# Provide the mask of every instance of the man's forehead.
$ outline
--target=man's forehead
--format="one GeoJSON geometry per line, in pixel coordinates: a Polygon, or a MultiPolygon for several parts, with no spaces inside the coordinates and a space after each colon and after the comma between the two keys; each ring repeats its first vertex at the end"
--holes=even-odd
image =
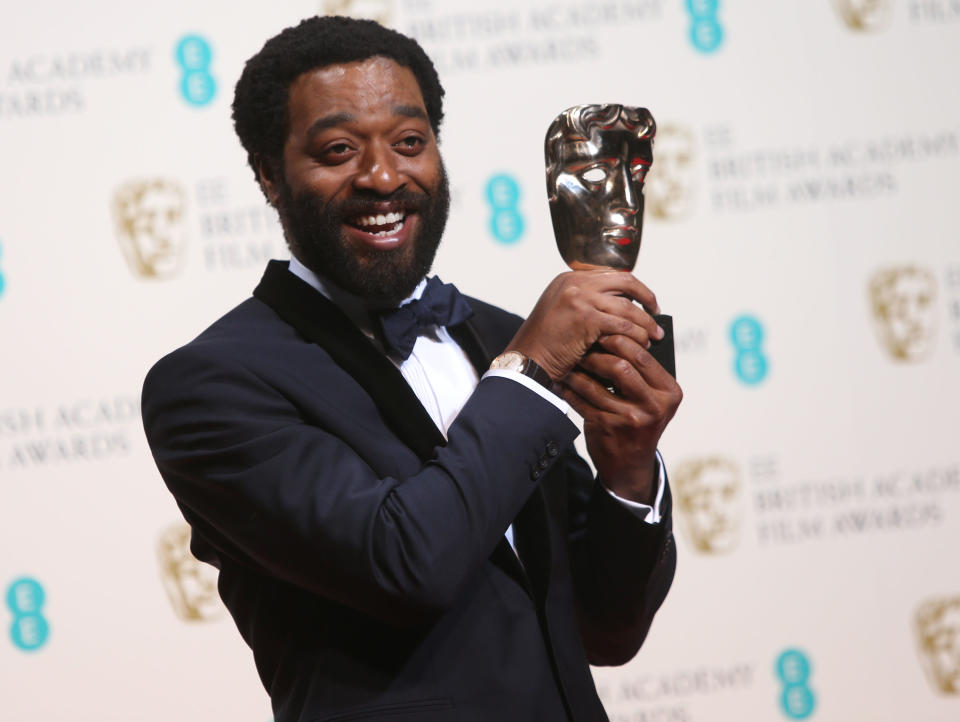
{"type": "Polygon", "coordinates": [[[411,69],[383,56],[375,56],[363,60],[332,64],[311,69],[301,74],[291,83],[289,97],[291,117],[301,113],[308,116],[341,112],[360,111],[367,112],[389,110],[402,106],[419,108],[426,118],[425,105],[419,83],[411,69]]]}

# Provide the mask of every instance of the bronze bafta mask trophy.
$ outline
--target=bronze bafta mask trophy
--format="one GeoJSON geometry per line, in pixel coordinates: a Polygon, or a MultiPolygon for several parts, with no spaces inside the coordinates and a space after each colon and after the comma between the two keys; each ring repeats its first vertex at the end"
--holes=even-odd
{"type": "MultiPolygon", "coordinates": [[[[644,207],[643,186],[646,174],[653,161],[652,148],[657,125],[647,109],[611,104],[599,104],[570,107],[556,117],[548,129],[545,141],[547,190],[556,241],[562,257],[572,269],[611,268],[629,272],[633,270],[640,250],[644,207]]],[[[672,317],[658,314],[656,320],[666,333],[664,338],[651,344],[650,352],[665,369],[675,376],[672,317]]]]}

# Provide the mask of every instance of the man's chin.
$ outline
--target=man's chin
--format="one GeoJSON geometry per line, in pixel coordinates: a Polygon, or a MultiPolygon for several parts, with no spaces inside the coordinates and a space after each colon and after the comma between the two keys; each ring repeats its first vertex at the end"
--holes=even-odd
{"type": "Polygon", "coordinates": [[[419,263],[415,256],[413,243],[394,250],[366,250],[356,253],[353,245],[344,241],[335,257],[330,257],[326,252],[318,254],[304,253],[297,254],[304,265],[342,289],[362,299],[373,306],[393,306],[409,296],[429,270],[432,259],[426,264],[419,263]]]}

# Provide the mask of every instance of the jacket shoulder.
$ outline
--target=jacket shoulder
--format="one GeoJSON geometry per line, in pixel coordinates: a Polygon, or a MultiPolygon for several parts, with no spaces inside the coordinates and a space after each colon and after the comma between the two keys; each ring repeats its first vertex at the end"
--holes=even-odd
{"type": "Polygon", "coordinates": [[[196,370],[213,366],[239,369],[245,365],[243,361],[262,354],[264,349],[282,347],[283,343],[296,340],[297,335],[294,329],[281,321],[274,311],[257,298],[249,298],[215,321],[195,338],[164,356],[154,364],[148,372],[144,384],[144,393],[159,387],[168,389],[172,386],[183,387],[196,370]]]}
{"type": "Polygon", "coordinates": [[[496,306],[472,297],[466,299],[475,313],[471,320],[481,337],[490,340],[493,347],[500,348],[505,348],[512,338],[524,320],[521,316],[514,314],[496,306]]]}

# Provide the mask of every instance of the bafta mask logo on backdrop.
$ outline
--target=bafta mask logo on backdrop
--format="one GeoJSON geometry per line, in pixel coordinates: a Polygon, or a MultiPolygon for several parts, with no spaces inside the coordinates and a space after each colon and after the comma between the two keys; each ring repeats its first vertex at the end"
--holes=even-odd
{"type": "Polygon", "coordinates": [[[935,690],[946,695],[960,695],[960,595],[951,597],[932,599],[925,602],[917,609],[914,620],[916,634],[921,660],[929,680],[935,690]]]}
{"type": "Polygon", "coordinates": [[[854,32],[873,32],[886,27],[889,22],[892,12],[892,0],[831,0],[838,14],[848,28],[854,32]]]}
{"type": "Polygon", "coordinates": [[[741,520],[741,480],[738,466],[731,460],[716,456],[682,461],[673,471],[676,503],[683,519],[682,526],[691,545],[699,552],[710,554],[720,554],[732,551],[739,543],[741,520]]]}
{"type": "Polygon", "coordinates": [[[170,526],[160,535],[157,545],[158,560],[163,584],[175,612],[180,619],[189,622],[211,621],[221,616],[224,609],[217,591],[217,572],[215,568],[196,559],[190,551],[191,530],[187,524],[181,522],[170,526]]]}
{"type": "Polygon", "coordinates": [[[896,361],[913,362],[922,360],[929,356],[934,346],[937,324],[937,287],[935,277],[930,271],[914,266],[904,266],[884,269],[875,273],[869,282],[868,289],[875,330],[882,346],[896,361]]]}
{"type": "Polygon", "coordinates": [[[394,0],[321,0],[320,7],[320,14],[348,16],[353,18],[374,20],[382,25],[388,26],[392,24],[394,13],[394,0]]]}
{"type": "Polygon", "coordinates": [[[129,182],[118,188],[113,199],[113,214],[123,255],[130,269],[136,276],[147,279],[166,279],[175,275],[180,269],[186,245],[184,223],[186,196],[180,185],[167,179],[156,178],[129,182]]]}
{"type": "Polygon", "coordinates": [[[651,168],[647,176],[645,186],[646,208],[654,218],[662,220],[678,220],[688,217],[693,212],[696,186],[696,146],[693,133],[689,128],[672,124],[659,126],[654,144],[656,162],[651,168]]]}

